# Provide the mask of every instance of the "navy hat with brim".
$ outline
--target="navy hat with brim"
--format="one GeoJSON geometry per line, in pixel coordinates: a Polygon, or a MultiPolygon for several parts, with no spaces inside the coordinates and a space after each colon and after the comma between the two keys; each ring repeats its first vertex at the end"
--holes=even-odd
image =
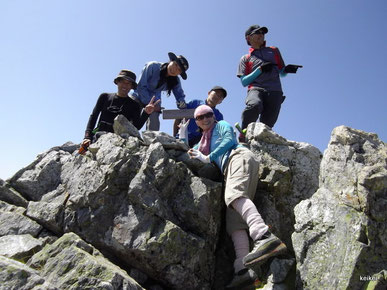
{"type": "Polygon", "coordinates": [[[137,87],[136,78],[136,74],[131,71],[127,70],[121,70],[117,77],[114,80],[114,82],[116,85],[119,79],[124,79],[132,82],[133,84],[133,89],[136,89],[137,87]]]}
{"type": "Polygon", "coordinates": [[[264,34],[268,33],[268,28],[266,27],[261,27],[258,25],[253,25],[251,26],[246,30],[245,35],[246,36],[253,34],[259,31],[260,31],[264,34]]]}
{"type": "Polygon", "coordinates": [[[181,55],[177,56],[172,52],[169,52],[168,54],[170,61],[176,61],[176,62],[179,66],[182,71],[182,73],[180,74],[183,79],[186,80],[187,78],[186,70],[187,71],[189,67],[189,64],[185,57],[181,55]]]}
{"type": "Polygon", "coordinates": [[[210,92],[212,91],[219,90],[223,92],[224,96],[224,99],[227,95],[227,92],[223,87],[219,86],[214,86],[210,91],[210,92]]]}

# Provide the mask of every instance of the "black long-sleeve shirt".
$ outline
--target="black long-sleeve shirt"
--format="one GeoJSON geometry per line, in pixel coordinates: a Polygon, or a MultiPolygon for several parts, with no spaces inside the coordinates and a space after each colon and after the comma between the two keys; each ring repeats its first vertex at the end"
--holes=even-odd
{"type": "Polygon", "coordinates": [[[120,114],[124,115],[139,131],[149,117],[149,116],[140,106],[137,102],[133,100],[129,97],[119,97],[116,93],[110,94],[106,93],[102,93],[99,97],[95,106],[89,118],[85,133],[85,139],[92,139],[92,132],[95,126],[98,117],[99,117],[98,124],[98,131],[102,131],[113,132],[113,125],[115,117],[120,114]]]}

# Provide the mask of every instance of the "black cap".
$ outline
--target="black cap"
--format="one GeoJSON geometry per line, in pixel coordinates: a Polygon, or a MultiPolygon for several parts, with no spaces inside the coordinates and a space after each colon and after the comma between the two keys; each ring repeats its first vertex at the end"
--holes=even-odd
{"type": "Polygon", "coordinates": [[[133,83],[133,89],[136,89],[137,87],[136,78],[136,74],[131,71],[127,70],[121,70],[118,75],[114,80],[114,83],[117,84],[118,80],[122,78],[123,79],[130,81],[133,83]]]}
{"type": "Polygon", "coordinates": [[[189,67],[189,66],[188,62],[185,57],[181,55],[177,56],[172,52],[169,52],[168,55],[170,59],[170,61],[176,61],[182,71],[182,73],[180,74],[183,79],[186,80],[187,78],[186,70],[187,71],[189,67]]]}
{"type": "Polygon", "coordinates": [[[209,91],[212,92],[210,91],[221,90],[223,92],[224,96],[224,99],[227,95],[227,92],[223,87],[219,86],[215,86],[209,91]]]}
{"type": "Polygon", "coordinates": [[[258,31],[260,31],[264,34],[268,33],[268,31],[267,27],[261,27],[258,25],[253,25],[251,26],[247,29],[245,33],[245,37],[247,37],[247,36],[252,34],[258,31]]]}

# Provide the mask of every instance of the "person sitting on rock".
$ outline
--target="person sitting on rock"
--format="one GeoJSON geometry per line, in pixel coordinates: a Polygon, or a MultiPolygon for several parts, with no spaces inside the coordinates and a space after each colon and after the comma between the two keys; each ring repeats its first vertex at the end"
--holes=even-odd
{"type": "MultiPolygon", "coordinates": [[[[179,74],[183,80],[187,79],[186,71],[188,70],[189,66],[187,59],[183,55],[176,56],[174,53],[170,52],[168,54],[170,61],[165,63],[153,61],[146,63],[139,78],[138,87],[133,91],[133,96],[138,102],[144,106],[149,103],[152,97],[156,97],[156,100],[161,100],[161,92],[166,91],[168,96],[173,92],[176,100],[177,107],[180,109],[186,109],[185,94],[181,85],[179,74]]],[[[161,103],[156,106],[156,107],[149,119],[146,126],[147,130],[158,131],[160,128],[159,116],[161,111],[161,103]]]]}
{"type": "Polygon", "coordinates": [[[114,82],[117,86],[117,93],[102,93],[99,97],[95,106],[89,118],[86,129],[84,139],[81,145],[86,148],[89,146],[94,136],[94,142],[98,137],[100,132],[113,132],[113,123],[117,115],[121,114],[127,118],[139,131],[150,115],[154,110],[159,101],[154,101],[153,97],[143,110],[138,103],[128,96],[131,89],[135,89],[137,86],[135,73],[128,70],[121,70],[118,75],[114,80],[114,82]],[[98,118],[99,118],[97,128],[94,128],[98,118]]]}
{"type": "MultiPolygon", "coordinates": [[[[196,99],[191,101],[187,103],[187,109],[195,109],[199,106],[205,104],[209,106],[213,109],[215,115],[215,119],[218,121],[223,120],[223,116],[221,112],[215,107],[220,104],[221,104],[227,95],[227,91],[223,87],[219,86],[214,86],[208,93],[206,100],[200,100],[196,99]]],[[[193,118],[189,120],[187,131],[188,133],[187,139],[189,147],[192,147],[200,141],[202,134],[199,129],[194,119],[193,118]]],[[[178,131],[178,126],[181,122],[181,119],[176,119],[174,123],[174,136],[176,136],[178,131]]]]}
{"type": "Polygon", "coordinates": [[[280,239],[270,232],[268,227],[263,220],[252,200],[255,194],[258,180],[258,161],[251,151],[238,143],[231,125],[225,121],[216,122],[214,116],[213,110],[208,105],[202,105],[197,107],[194,113],[194,117],[198,126],[203,131],[201,141],[187,152],[190,157],[206,163],[214,162],[222,172],[225,178],[225,202],[227,207],[226,218],[227,231],[231,236],[233,242],[236,255],[236,259],[234,262],[234,269],[235,273],[232,282],[226,287],[230,288],[237,287],[245,283],[253,283],[257,276],[251,267],[264,263],[269,258],[285,252],[287,247],[280,239]],[[249,242],[247,231],[254,242],[254,248],[249,253],[249,242]]]}

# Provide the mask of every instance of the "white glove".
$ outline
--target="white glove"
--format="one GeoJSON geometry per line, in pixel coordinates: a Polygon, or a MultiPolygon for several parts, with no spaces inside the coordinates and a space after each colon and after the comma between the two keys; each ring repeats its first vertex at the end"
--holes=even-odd
{"type": "Polygon", "coordinates": [[[205,155],[198,150],[194,149],[190,149],[188,152],[189,156],[190,154],[190,158],[192,158],[197,159],[204,163],[210,163],[210,160],[209,155],[205,155]]]}
{"type": "Polygon", "coordinates": [[[183,101],[177,101],[176,104],[179,109],[185,109],[187,106],[185,100],[181,100],[183,101]]]}
{"type": "Polygon", "coordinates": [[[188,127],[190,119],[187,120],[187,122],[185,118],[184,118],[179,125],[179,129],[178,133],[179,135],[179,139],[183,139],[187,140],[188,136],[188,127]]]}

